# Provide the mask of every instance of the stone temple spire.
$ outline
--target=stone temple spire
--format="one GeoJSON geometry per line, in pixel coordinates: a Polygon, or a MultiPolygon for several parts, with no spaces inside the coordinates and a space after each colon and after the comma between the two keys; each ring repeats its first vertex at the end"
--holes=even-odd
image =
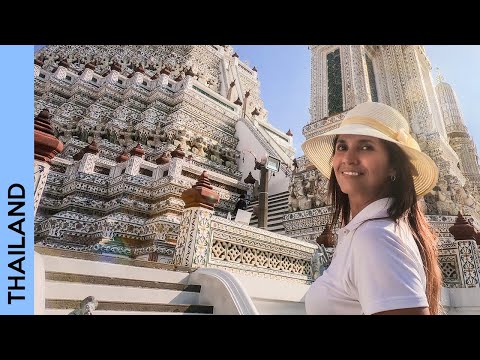
{"type": "Polygon", "coordinates": [[[457,96],[451,85],[447,83],[439,72],[437,67],[437,77],[438,82],[435,87],[436,92],[445,124],[446,130],[450,145],[456,152],[460,160],[459,167],[466,178],[474,183],[480,182],[480,169],[477,150],[465,124],[457,96]]]}
{"type": "Polygon", "coordinates": [[[440,83],[444,82],[444,79],[442,74],[441,73],[439,68],[437,66],[435,69],[436,74],[435,79],[436,77],[437,84],[440,83]]]}

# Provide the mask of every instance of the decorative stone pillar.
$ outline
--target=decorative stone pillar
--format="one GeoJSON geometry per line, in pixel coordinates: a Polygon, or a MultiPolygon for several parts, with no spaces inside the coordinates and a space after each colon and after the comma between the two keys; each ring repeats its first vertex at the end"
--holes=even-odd
{"type": "Polygon", "coordinates": [[[34,119],[34,216],[35,216],[41,196],[45,186],[50,167],[51,160],[59,153],[63,150],[63,143],[54,136],[53,129],[50,123],[50,115],[48,109],[43,109],[34,119]]]}
{"type": "Polygon", "coordinates": [[[99,157],[99,150],[94,139],[92,142],[75,155],[73,157],[74,160],[79,160],[80,162],[78,168],[78,172],[81,172],[89,174],[94,173],[95,162],[99,157]]]}
{"type": "Polygon", "coordinates": [[[80,79],[87,82],[91,81],[93,77],[95,68],[95,62],[90,62],[86,64],[84,70],[80,76],[80,79]]]}
{"type": "Polygon", "coordinates": [[[157,86],[167,86],[169,78],[170,77],[166,74],[161,74],[158,79],[157,82],[157,86]]]}
{"type": "Polygon", "coordinates": [[[450,233],[454,236],[456,244],[458,247],[458,257],[462,280],[463,287],[471,288],[472,287],[480,287],[480,256],[479,251],[480,239],[480,235],[470,223],[459,212],[455,224],[449,228],[450,233]]]}
{"type": "Polygon", "coordinates": [[[346,102],[346,110],[358,104],[371,100],[371,96],[368,96],[369,92],[367,84],[368,84],[368,77],[366,69],[366,64],[364,64],[363,47],[362,45],[349,45],[351,66],[352,70],[352,81],[354,103],[350,103],[346,102]]]}
{"type": "Polygon", "coordinates": [[[176,177],[181,175],[182,169],[183,167],[185,154],[183,150],[179,144],[175,150],[171,152],[171,159],[168,171],[168,176],[176,177]]]}
{"type": "Polygon", "coordinates": [[[206,170],[201,175],[197,182],[192,188],[185,190],[182,194],[182,199],[185,203],[185,207],[180,224],[178,240],[176,246],[174,258],[174,264],[179,265],[197,268],[207,266],[212,240],[211,219],[213,215],[213,208],[219,201],[219,194],[212,190],[206,170]]]}
{"type": "Polygon", "coordinates": [[[131,149],[130,154],[131,155],[127,162],[125,173],[126,174],[134,176],[138,175],[140,170],[140,165],[142,164],[145,152],[139,143],[138,142],[136,146],[135,147],[131,149]]]}
{"type": "Polygon", "coordinates": [[[136,68],[135,71],[131,77],[131,84],[139,85],[142,84],[144,77],[144,72],[143,67],[139,66],[141,67],[136,68]]]}
{"type": "Polygon", "coordinates": [[[332,231],[331,226],[330,224],[326,224],[322,233],[317,237],[316,242],[320,245],[322,245],[328,248],[333,248],[335,245],[334,235],[332,231]]]}

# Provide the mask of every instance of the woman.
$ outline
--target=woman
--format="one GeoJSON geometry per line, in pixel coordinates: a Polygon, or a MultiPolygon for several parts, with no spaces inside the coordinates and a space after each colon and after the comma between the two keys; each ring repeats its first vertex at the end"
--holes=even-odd
{"type": "Polygon", "coordinates": [[[387,105],[373,102],[367,102],[358,105],[349,112],[338,128],[307,140],[302,146],[306,156],[329,181],[329,194],[333,208],[332,227],[339,222],[338,240],[333,259],[327,270],[312,284],[305,297],[306,311],[311,314],[440,314],[441,271],[438,263],[437,238],[431,231],[417,201],[434,187],[438,179],[438,170],[432,159],[422,152],[414,138],[410,136],[408,122],[398,111],[387,105]],[[324,154],[333,154],[330,159],[324,154]]]}

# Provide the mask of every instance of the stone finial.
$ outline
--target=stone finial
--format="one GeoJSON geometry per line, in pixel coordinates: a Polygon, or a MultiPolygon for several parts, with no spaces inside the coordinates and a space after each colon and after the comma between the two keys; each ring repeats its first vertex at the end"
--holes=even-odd
{"type": "Polygon", "coordinates": [[[166,66],[165,66],[160,70],[160,74],[162,74],[169,75],[170,73],[170,71],[168,67],[166,66]]]}
{"type": "Polygon", "coordinates": [[[258,71],[255,66],[254,66],[252,70],[255,72],[259,72],[258,71]]]}
{"type": "Polygon", "coordinates": [[[58,62],[58,66],[60,66],[64,67],[68,69],[69,67],[69,65],[67,61],[65,61],[67,60],[63,58],[58,62]]]}
{"type": "Polygon", "coordinates": [[[256,107],[255,108],[252,112],[251,115],[253,116],[258,115],[256,116],[260,115],[260,113],[256,107]]]}
{"type": "Polygon", "coordinates": [[[250,90],[245,93],[245,98],[248,98],[250,95],[250,90]]]}
{"type": "Polygon", "coordinates": [[[88,69],[95,70],[96,66],[96,61],[94,60],[89,62],[85,65],[85,69],[88,69]]]}
{"type": "Polygon", "coordinates": [[[230,83],[229,87],[230,85],[230,88],[233,88],[235,85],[236,79],[235,79],[230,83]]]}
{"type": "Polygon", "coordinates": [[[255,184],[256,180],[252,175],[250,171],[248,175],[244,180],[244,182],[248,184],[255,184]]]}
{"type": "Polygon", "coordinates": [[[89,153],[94,154],[94,155],[99,153],[99,149],[94,139],[91,143],[86,146],[76,154],[73,157],[74,160],[80,160],[82,159],[84,154],[89,153]]]}
{"type": "Polygon", "coordinates": [[[115,160],[117,163],[121,163],[126,161],[130,158],[129,157],[126,151],[124,151],[119,155],[117,156],[115,160]]]}
{"type": "Polygon", "coordinates": [[[231,56],[234,57],[239,58],[239,56],[236,52],[231,56]]]}
{"type": "Polygon", "coordinates": [[[194,77],[195,75],[196,74],[192,71],[192,67],[191,67],[185,72],[185,76],[186,75],[194,77]]]}
{"type": "Polygon", "coordinates": [[[155,79],[159,78],[159,73],[156,73],[149,79],[153,80],[157,80],[155,79]]]}
{"type": "Polygon", "coordinates": [[[455,240],[475,240],[479,246],[480,244],[480,235],[470,223],[464,218],[460,212],[458,212],[457,218],[454,225],[449,228],[449,232],[453,235],[455,240]]]}
{"type": "Polygon", "coordinates": [[[48,109],[43,109],[34,119],[34,158],[37,160],[44,161],[50,163],[55,156],[62,151],[64,146],[62,142],[54,136],[53,128],[50,123],[50,115],[48,109]]]}
{"type": "Polygon", "coordinates": [[[183,78],[181,74],[180,74],[173,80],[178,82],[182,80],[183,80],[183,78]]]}
{"type": "Polygon", "coordinates": [[[83,149],[84,153],[90,153],[95,155],[99,153],[99,149],[95,141],[96,140],[91,140],[93,141],[89,144],[83,149]]]}
{"type": "Polygon", "coordinates": [[[34,60],[34,64],[35,64],[41,67],[45,64],[44,63],[45,58],[43,54],[40,55],[36,58],[34,60]]]}
{"type": "Polygon", "coordinates": [[[213,190],[207,175],[207,171],[203,171],[198,180],[196,184],[192,186],[192,188],[186,190],[182,193],[181,197],[185,204],[185,208],[196,207],[200,207],[208,209],[212,211],[214,207],[219,201],[220,197],[218,193],[213,190]]]}
{"type": "Polygon", "coordinates": [[[239,97],[237,97],[237,99],[234,103],[234,104],[242,106],[241,105],[243,104],[239,97]]]}
{"type": "Polygon", "coordinates": [[[156,159],[156,164],[161,165],[166,164],[170,162],[170,157],[167,156],[166,152],[164,152],[160,157],[156,159]]]}
{"type": "Polygon", "coordinates": [[[323,245],[326,247],[334,247],[335,245],[331,224],[326,224],[322,234],[317,237],[316,241],[319,245],[323,245]]]}
{"type": "Polygon", "coordinates": [[[286,134],[286,135],[291,136],[293,136],[293,134],[290,129],[289,129],[287,133],[286,134]]]}
{"type": "Polygon", "coordinates": [[[142,157],[145,153],[145,152],[140,144],[141,143],[137,143],[136,147],[132,148],[130,152],[131,155],[134,156],[142,157]]]}
{"type": "Polygon", "coordinates": [[[116,70],[114,71],[120,72],[122,71],[121,66],[122,65],[118,64],[115,60],[110,66],[111,70],[116,70]]]}
{"type": "Polygon", "coordinates": [[[178,158],[183,159],[185,157],[185,153],[182,148],[180,144],[179,144],[175,150],[171,152],[171,157],[174,158],[178,158]]]}
{"type": "Polygon", "coordinates": [[[134,67],[134,72],[145,73],[145,71],[142,65],[143,64],[139,64],[139,65],[134,67]]]}

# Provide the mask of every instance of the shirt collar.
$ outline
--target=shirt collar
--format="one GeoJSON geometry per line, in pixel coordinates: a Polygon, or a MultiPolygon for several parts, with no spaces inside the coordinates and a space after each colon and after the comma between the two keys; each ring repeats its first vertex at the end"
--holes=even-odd
{"type": "Polygon", "coordinates": [[[375,218],[388,217],[388,209],[390,205],[394,198],[382,198],[371,203],[361,210],[344,228],[350,231],[354,230],[359,226],[366,220],[375,218]]]}

